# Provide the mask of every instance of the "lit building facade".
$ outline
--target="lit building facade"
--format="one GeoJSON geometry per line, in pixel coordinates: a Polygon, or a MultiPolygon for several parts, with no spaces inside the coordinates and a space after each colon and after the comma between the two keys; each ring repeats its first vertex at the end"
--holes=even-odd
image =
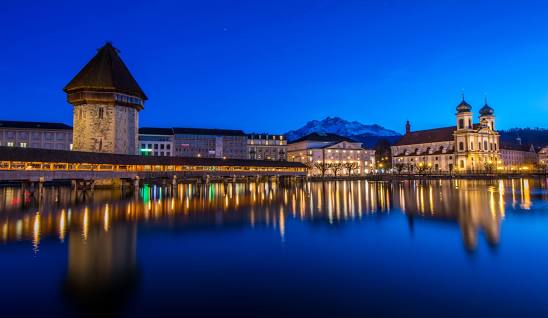
{"type": "Polygon", "coordinates": [[[247,147],[249,155],[249,159],[258,160],[268,160],[283,161],[287,160],[287,141],[283,135],[257,134],[248,134],[247,147]]]}
{"type": "MultiPolygon", "coordinates": [[[[355,168],[351,174],[358,175],[363,175],[373,171],[375,164],[375,151],[371,149],[366,149],[362,148],[362,143],[349,138],[333,134],[323,133],[313,133],[287,144],[287,157],[289,161],[300,162],[309,166],[309,171],[310,175],[321,175],[323,171],[318,167],[322,165],[355,163],[355,168]]],[[[343,167],[340,174],[347,175],[350,173],[343,167]]],[[[326,176],[334,173],[330,168],[325,171],[326,176]]]]}
{"type": "Polygon", "coordinates": [[[0,146],[22,147],[48,149],[65,150],[72,150],[72,127],[61,123],[33,122],[11,121],[0,121],[0,146]]]}
{"type": "Polygon", "coordinates": [[[541,148],[538,153],[539,165],[541,168],[548,169],[548,146],[541,148]]]}
{"type": "Polygon", "coordinates": [[[174,134],[172,128],[151,128],[145,127],[139,129],[139,139],[140,147],[139,151],[141,155],[150,156],[175,156],[174,147],[174,134]]]}
{"type": "Polygon", "coordinates": [[[456,126],[417,131],[411,131],[411,125],[407,121],[405,134],[392,148],[392,165],[394,170],[401,172],[414,172],[429,171],[433,172],[470,171],[492,171],[502,164],[500,156],[499,141],[500,137],[495,127],[495,121],[494,110],[486,103],[480,110],[479,123],[473,123],[472,107],[463,99],[457,107],[456,120],[456,126]]]}
{"type": "Polygon", "coordinates": [[[533,145],[524,145],[504,144],[504,142],[501,146],[501,158],[505,170],[512,170],[516,171],[523,170],[530,170],[535,168],[539,163],[539,156],[536,152],[533,145]]]}
{"type": "Polygon", "coordinates": [[[196,157],[238,159],[248,159],[247,144],[247,136],[240,130],[212,129],[188,128],[173,128],[175,139],[174,138],[175,148],[175,155],[182,157],[196,157]]]}

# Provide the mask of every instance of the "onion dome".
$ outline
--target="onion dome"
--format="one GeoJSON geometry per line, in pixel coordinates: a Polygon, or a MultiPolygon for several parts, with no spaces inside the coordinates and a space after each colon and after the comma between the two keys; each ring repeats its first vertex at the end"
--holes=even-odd
{"type": "Polygon", "coordinates": [[[480,116],[492,116],[494,113],[494,109],[487,104],[487,102],[485,102],[484,106],[480,109],[479,114],[480,112],[480,116]]]}
{"type": "Polygon", "coordinates": [[[461,113],[466,112],[470,112],[472,108],[472,106],[465,101],[463,96],[461,103],[458,104],[456,108],[457,112],[461,113]]]}

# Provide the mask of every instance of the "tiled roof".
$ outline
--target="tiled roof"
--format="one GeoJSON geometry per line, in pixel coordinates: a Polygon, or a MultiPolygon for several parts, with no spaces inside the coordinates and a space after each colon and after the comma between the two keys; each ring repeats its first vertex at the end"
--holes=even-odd
{"type": "Polygon", "coordinates": [[[68,125],[62,123],[40,122],[15,121],[0,121],[0,128],[8,128],[31,129],[47,129],[68,130],[72,130],[72,127],[68,125]]]}
{"type": "Polygon", "coordinates": [[[298,139],[291,142],[291,143],[295,143],[303,141],[310,141],[331,142],[340,142],[344,141],[351,142],[360,142],[353,139],[346,137],[334,134],[328,133],[312,133],[298,139]]]}
{"type": "Polygon", "coordinates": [[[399,146],[417,144],[429,143],[449,141],[453,141],[454,139],[453,133],[456,129],[456,126],[449,127],[439,128],[434,129],[415,131],[410,132],[405,134],[394,146],[399,146]]]}
{"type": "Polygon", "coordinates": [[[502,143],[500,148],[502,149],[500,150],[510,150],[519,151],[530,152],[534,152],[534,148],[533,145],[524,145],[509,143],[502,143]]]}
{"type": "Polygon", "coordinates": [[[64,91],[68,93],[85,89],[101,91],[110,91],[124,93],[130,95],[139,97],[146,100],[147,98],[145,94],[128,69],[118,54],[118,50],[113,47],[111,43],[106,43],[103,47],[99,49],[97,53],[64,88],[64,91]]]}
{"type": "Polygon", "coordinates": [[[182,128],[174,127],[173,130],[175,134],[180,134],[203,135],[226,136],[246,136],[244,132],[241,130],[216,129],[194,128],[182,128]]]}
{"type": "Polygon", "coordinates": [[[174,135],[173,129],[171,128],[163,128],[145,127],[141,127],[143,128],[139,128],[139,134],[152,135],[174,135]]]}
{"type": "Polygon", "coordinates": [[[224,159],[216,158],[198,158],[178,157],[146,156],[115,154],[86,152],[55,150],[32,148],[8,147],[0,147],[0,161],[44,162],[104,164],[151,165],[183,165],[206,166],[245,166],[272,167],[305,167],[302,163],[294,162],[259,160],[224,159]]]}

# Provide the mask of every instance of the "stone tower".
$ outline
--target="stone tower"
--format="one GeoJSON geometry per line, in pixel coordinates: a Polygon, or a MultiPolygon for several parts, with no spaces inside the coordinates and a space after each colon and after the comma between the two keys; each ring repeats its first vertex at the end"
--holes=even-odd
{"type": "Polygon", "coordinates": [[[143,109],[146,96],[121,59],[118,50],[110,43],[106,43],[97,53],[66,86],[64,90],[67,94],[68,102],[73,105],[73,150],[79,151],[100,152],[138,155],[138,135],[139,111],[143,109]]]}

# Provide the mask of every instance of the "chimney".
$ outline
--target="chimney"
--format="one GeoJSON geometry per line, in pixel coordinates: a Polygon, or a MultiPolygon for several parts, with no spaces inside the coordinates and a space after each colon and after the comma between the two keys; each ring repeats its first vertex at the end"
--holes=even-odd
{"type": "Polygon", "coordinates": [[[411,126],[409,121],[407,119],[406,124],[406,134],[409,134],[411,131],[411,126]]]}

